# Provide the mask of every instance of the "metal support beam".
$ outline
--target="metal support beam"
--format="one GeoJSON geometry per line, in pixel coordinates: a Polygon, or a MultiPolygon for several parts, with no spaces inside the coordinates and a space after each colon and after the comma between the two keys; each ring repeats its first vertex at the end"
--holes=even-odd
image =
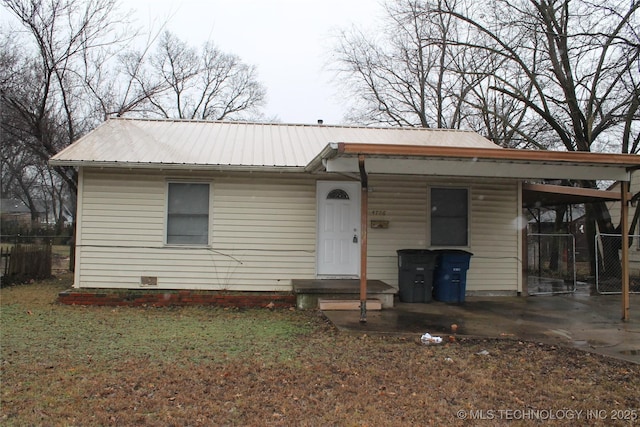
{"type": "Polygon", "coordinates": [[[367,251],[368,209],[368,177],[365,168],[365,159],[364,155],[359,155],[358,158],[361,186],[361,235],[360,246],[361,252],[360,256],[361,260],[360,271],[360,323],[366,323],[367,319],[366,307],[367,295],[367,251]]]}
{"type": "Polygon", "coordinates": [[[630,282],[629,271],[629,217],[629,209],[630,197],[629,193],[630,189],[630,181],[621,181],[620,185],[621,191],[621,217],[620,221],[621,233],[621,256],[622,296],[622,321],[629,321],[630,298],[629,300],[629,286],[630,282]]]}

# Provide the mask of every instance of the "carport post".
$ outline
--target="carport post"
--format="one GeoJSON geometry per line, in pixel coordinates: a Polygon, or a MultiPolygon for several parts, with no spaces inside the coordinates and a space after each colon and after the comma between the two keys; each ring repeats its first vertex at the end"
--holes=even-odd
{"type": "Polygon", "coordinates": [[[368,177],[365,168],[365,159],[364,155],[359,155],[358,159],[361,182],[361,235],[360,248],[361,250],[360,259],[360,323],[366,323],[367,279],[367,239],[368,203],[368,177]]]}
{"type": "Polygon", "coordinates": [[[622,282],[622,321],[629,321],[629,310],[630,306],[629,291],[629,245],[628,241],[629,235],[628,229],[629,201],[630,181],[621,181],[621,217],[620,221],[621,231],[621,262],[622,266],[621,270],[622,282]]]}

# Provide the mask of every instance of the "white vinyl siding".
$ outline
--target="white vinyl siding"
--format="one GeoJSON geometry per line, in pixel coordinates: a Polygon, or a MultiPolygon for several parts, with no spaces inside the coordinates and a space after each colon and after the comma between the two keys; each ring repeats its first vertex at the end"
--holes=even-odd
{"type": "Polygon", "coordinates": [[[518,224],[520,212],[518,201],[518,182],[514,180],[475,180],[471,183],[464,180],[439,180],[420,177],[374,177],[370,178],[371,192],[369,198],[369,219],[390,221],[387,229],[368,229],[368,278],[379,279],[397,287],[397,249],[439,249],[430,245],[430,225],[428,221],[429,188],[447,186],[468,188],[470,205],[469,214],[469,245],[463,248],[473,253],[467,277],[467,291],[516,293],[520,277],[519,247],[520,241],[518,224]]]}
{"type": "MultiPolygon", "coordinates": [[[[81,171],[76,286],[99,288],[140,288],[142,276],[157,277],[159,289],[200,289],[242,291],[291,291],[291,279],[316,278],[316,179],[327,180],[327,175],[316,176],[294,173],[248,174],[234,173],[185,173],[181,176],[167,172],[86,169],[81,171]],[[209,247],[166,245],[166,203],[167,181],[210,182],[211,208],[209,220],[209,247]]],[[[424,177],[374,176],[370,177],[369,220],[388,220],[388,228],[368,229],[368,278],[382,280],[397,287],[397,249],[430,248],[428,188],[447,186],[469,189],[469,245],[465,248],[474,254],[467,280],[467,291],[499,291],[516,292],[519,279],[518,181],[514,180],[438,180],[424,177]]]]}
{"type": "Polygon", "coordinates": [[[313,278],[315,273],[315,219],[316,215],[315,180],[303,174],[284,178],[279,174],[238,178],[205,174],[188,177],[170,176],[155,172],[108,172],[96,170],[84,170],[82,176],[83,196],[80,200],[82,237],[78,244],[78,265],[76,287],[140,288],[141,276],[158,276],[158,288],[177,289],[201,289],[270,291],[289,290],[291,278],[313,278]],[[167,180],[176,179],[211,180],[213,198],[209,232],[209,248],[165,246],[166,187],[167,180]]]}
{"type": "Polygon", "coordinates": [[[428,247],[427,238],[427,220],[428,215],[427,200],[427,184],[424,178],[370,176],[369,184],[370,188],[369,198],[369,220],[380,220],[389,221],[388,229],[368,229],[367,276],[371,279],[378,279],[396,287],[398,286],[397,255],[396,251],[400,249],[424,249],[428,247]]]}
{"type": "Polygon", "coordinates": [[[521,206],[519,195],[520,187],[517,180],[488,180],[474,183],[471,187],[470,242],[469,251],[473,253],[467,279],[467,291],[503,291],[516,292],[521,278],[521,206]]]}

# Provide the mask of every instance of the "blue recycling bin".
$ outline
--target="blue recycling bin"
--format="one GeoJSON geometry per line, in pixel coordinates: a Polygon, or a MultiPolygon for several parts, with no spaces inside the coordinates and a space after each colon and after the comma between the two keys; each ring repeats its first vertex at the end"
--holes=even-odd
{"type": "Polygon", "coordinates": [[[423,303],[432,301],[433,272],[436,264],[436,253],[432,251],[424,249],[403,249],[397,251],[398,257],[398,272],[399,298],[401,302],[414,303],[423,303]]]}
{"type": "Polygon", "coordinates": [[[463,303],[465,299],[466,287],[466,278],[470,263],[470,259],[473,254],[469,252],[461,250],[437,250],[438,259],[434,274],[433,292],[433,296],[435,300],[443,302],[456,303],[463,303]]]}

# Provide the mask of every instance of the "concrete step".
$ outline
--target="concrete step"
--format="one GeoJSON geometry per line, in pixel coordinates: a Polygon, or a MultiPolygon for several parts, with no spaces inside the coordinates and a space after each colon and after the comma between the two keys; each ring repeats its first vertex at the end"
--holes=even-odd
{"type": "MultiPolygon", "coordinates": [[[[360,310],[360,300],[332,299],[318,299],[318,305],[321,310],[360,310]]],[[[367,299],[366,306],[367,310],[382,310],[382,302],[378,299],[367,299]]]]}
{"type": "MultiPolygon", "coordinates": [[[[293,291],[297,298],[296,306],[300,309],[315,309],[319,307],[318,300],[323,299],[334,299],[357,300],[359,305],[360,287],[360,283],[359,279],[292,279],[293,291]]],[[[383,308],[393,308],[394,304],[394,296],[397,292],[397,289],[380,280],[367,280],[367,299],[377,299],[381,301],[383,308]]]]}

